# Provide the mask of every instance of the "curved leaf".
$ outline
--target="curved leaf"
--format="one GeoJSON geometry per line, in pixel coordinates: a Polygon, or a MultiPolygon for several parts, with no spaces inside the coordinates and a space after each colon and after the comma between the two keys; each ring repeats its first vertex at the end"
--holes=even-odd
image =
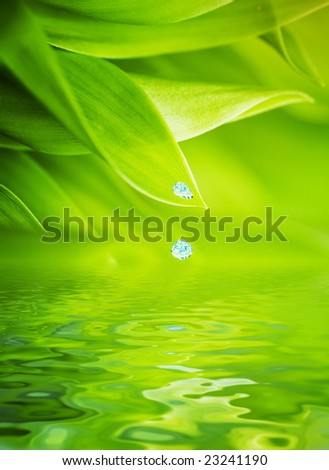
{"type": "MultiPolygon", "coordinates": [[[[168,130],[158,111],[147,96],[142,92],[126,74],[113,65],[101,60],[58,51],[58,56],[69,81],[97,139],[101,154],[123,178],[140,191],[156,199],[169,203],[181,205],[204,205],[201,198],[184,156],[168,130]],[[172,187],[178,181],[185,181],[191,188],[195,198],[190,201],[181,200],[173,194],[172,187]],[[94,88],[91,93],[91,82],[94,88]]],[[[0,118],[0,132],[38,151],[56,154],[77,154],[86,153],[86,149],[48,112],[19,85],[2,78],[0,82],[0,104],[2,111],[0,118]]]]}
{"type": "Polygon", "coordinates": [[[43,229],[42,225],[30,210],[15,194],[2,184],[0,184],[0,226],[11,230],[42,231],[43,229]]]}
{"type": "Polygon", "coordinates": [[[143,193],[160,201],[177,205],[204,205],[203,201],[191,172],[183,154],[175,141],[157,109],[143,91],[137,87],[131,78],[114,65],[106,61],[58,51],[58,57],[63,70],[89,123],[102,148],[102,154],[112,165],[115,170],[131,185],[143,193]],[[178,181],[183,181],[191,188],[195,199],[182,201],[172,193],[172,187],[178,181]]]}
{"type": "Polygon", "coordinates": [[[307,77],[316,83],[323,86],[324,84],[319,75],[315,67],[299,42],[293,33],[287,27],[281,27],[269,32],[262,36],[262,39],[275,49],[291,67],[307,77]]]}
{"type": "Polygon", "coordinates": [[[34,95],[56,116],[58,120],[70,129],[72,133],[93,150],[95,150],[93,140],[89,134],[88,127],[71,91],[66,83],[42,32],[39,27],[38,23],[21,0],[12,0],[8,2],[0,2],[0,60],[24,85],[34,95]]]}
{"type": "MultiPolygon", "coordinates": [[[[3,29],[0,36],[0,58],[25,87],[39,99],[76,137],[92,151],[99,154],[110,163],[120,176],[141,192],[163,202],[180,205],[200,205],[204,204],[185,158],[153,104],[125,73],[108,63],[91,58],[58,52],[57,57],[65,70],[70,88],[49,47],[44,42],[44,38],[32,16],[20,0],[13,0],[12,4],[0,4],[0,11],[8,21],[2,21],[3,29]],[[178,181],[184,181],[190,186],[195,198],[191,201],[180,199],[172,193],[172,187],[178,181]]],[[[13,139],[18,137],[12,134],[13,139]]]]}
{"type": "MultiPolygon", "coordinates": [[[[142,76],[131,74],[133,79],[146,93],[153,101],[166,121],[177,141],[185,140],[191,138],[227,123],[252,116],[279,107],[295,103],[313,101],[306,95],[297,91],[277,90],[269,90],[263,87],[256,87],[207,83],[198,83],[161,79],[149,76],[142,76]]],[[[20,88],[4,80],[0,80],[0,105],[3,112],[0,116],[0,129],[10,135],[34,149],[45,153],[65,155],[79,155],[88,153],[87,149],[83,146],[36,101],[20,88]],[[19,103],[19,113],[17,113],[15,103],[19,103]]]]}
{"type": "MultiPolygon", "coordinates": [[[[150,24],[173,23],[198,16],[218,8],[231,2],[232,0],[165,0],[110,0],[76,0],[73,2],[70,0],[34,0],[37,6],[38,3],[47,7],[53,7],[69,13],[75,13],[89,17],[102,19],[111,22],[137,24],[150,24]]],[[[31,0],[32,6],[34,1],[31,0]]]]}
{"type": "Polygon", "coordinates": [[[244,86],[172,81],[146,76],[131,75],[135,80],[153,100],[168,124],[177,141],[185,140],[196,136],[229,122],[235,121],[268,111],[275,108],[299,102],[312,102],[311,98],[301,92],[280,90],[269,90],[265,88],[244,86]]]}
{"type": "Polygon", "coordinates": [[[234,2],[222,8],[196,18],[179,23],[166,25],[132,25],[116,23],[111,23],[60,9],[53,9],[38,3],[35,9],[47,33],[50,43],[58,47],[72,51],[100,57],[118,58],[141,57],[178,52],[204,49],[235,42],[244,37],[263,34],[279,26],[285,25],[328,5],[328,0],[235,0],[234,2]]]}
{"type": "Polygon", "coordinates": [[[87,148],[38,101],[19,84],[12,81],[5,77],[0,75],[0,131],[7,136],[7,145],[1,145],[1,138],[0,145],[4,148],[12,148],[18,150],[24,150],[24,146],[41,152],[67,155],[85,153],[87,148]],[[8,145],[8,137],[15,141],[19,142],[20,148],[16,144],[8,145]]]}

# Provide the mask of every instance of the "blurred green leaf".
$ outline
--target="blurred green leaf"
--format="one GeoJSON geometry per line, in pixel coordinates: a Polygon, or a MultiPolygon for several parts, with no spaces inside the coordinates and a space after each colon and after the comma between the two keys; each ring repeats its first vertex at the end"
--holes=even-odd
{"type": "Polygon", "coordinates": [[[134,25],[115,23],[92,18],[61,9],[50,8],[41,4],[36,4],[35,9],[43,25],[51,44],[69,50],[94,56],[114,58],[144,57],[153,55],[202,49],[235,42],[247,36],[260,35],[272,30],[279,26],[285,25],[328,5],[328,0],[237,0],[224,7],[196,18],[178,23],[165,25],[134,25]]]}
{"type": "MultiPolygon", "coordinates": [[[[49,216],[62,217],[64,207],[69,207],[72,215],[79,216],[83,219],[92,215],[95,219],[95,227],[98,228],[102,217],[109,214],[119,206],[123,214],[132,207],[138,207],[138,212],[147,216],[152,212],[153,204],[162,210],[164,204],[157,204],[154,200],[145,197],[123,181],[107,163],[94,154],[90,154],[70,156],[44,154],[33,152],[29,153],[0,149],[0,173],[2,177],[2,182],[12,190],[19,198],[23,200],[40,221],[49,216]]],[[[171,214],[173,209],[167,206],[171,214]]]]}
{"type": "MultiPolygon", "coordinates": [[[[144,197],[140,192],[136,191],[122,179],[117,177],[116,173],[106,162],[94,154],[78,155],[73,155],[69,157],[69,162],[65,156],[58,156],[32,153],[32,157],[38,164],[42,168],[56,181],[60,183],[60,187],[71,200],[76,202],[83,211],[84,216],[91,215],[97,218],[110,214],[114,209],[119,207],[123,212],[133,207],[137,207],[140,214],[142,210],[145,215],[149,215],[152,211],[151,207],[154,204],[158,206],[163,210],[165,206],[149,198],[144,197]]],[[[173,208],[167,205],[168,211],[172,212],[173,208]]],[[[66,205],[72,207],[68,202],[66,205]]],[[[186,208],[181,208],[183,212],[186,208]]]]}
{"type": "Polygon", "coordinates": [[[34,230],[42,231],[43,227],[38,220],[25,204],[15,194],[2,184],[0,184],[0,225],[6,229],[15,230],[33,231],[34,230]]]}
{"type": "MultiPolygon", "coordinates": [[[[111,60],[117,65],[126,72],[131,74],[148,75],[163,79],[193,82],[228,83],[239,85],[261,85],[257,76],[258,71],[251,67],[249,57],[236,51],[236,46],[229,45],[203,50],[186,52],[178,54],[171,54],[160,56],[129,59],[111,60]]],[[[261,43],[267,49],[265,43],[257,38],[257,41],[261,43]]],[[[248,41],[240,41],[244,43],[248,41]]]]}
{"type": "Polygon", "coordinates": [[[283,106],[300,102],[312,102],[311,98],[299,91],[269,90],[265,88],[244,86],[186,82],[167,80],[146,76],[131,75],[152,99],[164,117],[177,141],[181,141],[194,137],[226,123],[239,120],[283,106]]]}
{"type": "Polygon", "coordinates": [[[323,86],[323,82],[320,77],[317,70],[310,60],[296,36],[286,27],[281,27],[269,32],[262,36],[262,39],[275,49],[291,67],[306,76],[313,81],[323,86]]]}
{"type": "MultiPolygon", "coordinates": [[[[47,169],[38,163],[31,152],[29,153],[18,151],[0,149],[0,166],[1,182],[12,190],[20,199],[24,200],[35,216],[40,220],[49,215],[61,216],[63,207],[69,206],[78,215],[84,216],[84,212],[80,209],[78,199],[74,201],[68,193],[62,188],[62,184],[52,173],[51,168],[47,169]]],[[[67,156],[51,156],[61,160],[63,164],[67,164],[67,156]]]]}
{"type": "Polygon", "coordinates": [[[168,0],[164,1],[154,0],[94,0],[90,1],[82,0],[76,0],[72,2],[71,0],[30,0],[32,5],[38,3],[48,7],[53,7],[58,10],[62,10],[68,13],[72,12],[80,15],[97,18],[111,22],[138,24],[151,24],[172,23],[195,17],[213,10],[232,2],[232,0],[168,0]]]}
{"type": "MultiPolygon", "coordinates": [[[[5,135],[1,134],[0,135],[0,148],[4,149],[23,150],[30,150],[29,147],[28,147],[20,142],[18,142],[11,138],[5,135]]],[[[0,121],[1,119],[1,113],[0,115],[0,121]]],[[[1,97],[0,99],[1,101],[1,97]]]]}

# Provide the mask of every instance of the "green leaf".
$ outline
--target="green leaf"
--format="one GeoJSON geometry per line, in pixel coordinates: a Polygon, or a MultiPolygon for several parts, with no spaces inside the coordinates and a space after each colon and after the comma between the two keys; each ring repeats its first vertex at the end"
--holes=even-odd
{"type": "MultiPolygon", "coordinates": [[[[279,107],[295,103],[313,101],[308,96],[297,91],[281,90],[270,90],[263,87],[256,87],[207,83],[196,83],[184,81],[176,81],[157,78],[150,76],[142,76],[131,74],[133,79],[146,93],[153,101],[166,121],[177,141],[185,140],[208,131],[226,123],[249,117],[279,107]]],[[[80,155],[87,152],[85,148],[62,126],[36,101],[23,90],[3,78],[0,82],[0,106],[3,111],[0,117],[0,128],[7,134],[15,136],[19,142],[24,142],[32,148],[43,152],[64,155],[80,155]],[[15,104],[16,100],[19,104],[19,113],[17,113],[15,104]]]]}
{"type": "MultiPolygon", "coordinates": [[[[69,160],[65,157],[43,154],[38,154],[32,153],[33,159],[51,176],[53,180],[58,182],[61,188],[70,199],[77,202],[80,208],[83,208],[83,216],[93,215],[96,219],[110,213],[115,209],[119,207],[123,212],[133,207],[137,207],[140,214],[142,209],[145,216],[149,215],[152,210],[153,200],[145,197],[135,190],[122,179],[117,177],[116,173],[106,162],[94,154],[70,156],[69,160]]],[[[73,209],[72,202],[67,202],[65,204],[73,209]]],[[[154,204],[162,209],[164,205],[154,204]]],[[[173,211],[172,207],[168,206],[168,211],[173,211]]]]}
{"type": "MultiPolygon", "coordinates": [[[[47,169],[40,165],[32,152],[27,153],[18,151],[0,149],[0,167],[1,181],[5,186],[10,187],[15,194],[26,203],[35,216],[40,220],[47,216],[52,215],[61,216],[63,207],[69,206],[78,215],[85,215],[78,205],[62,187],[61,183],[58,178],[54,178],[51,167],[47,169]]],[[[53,160],[57,158],[67,166],[67,156],[52,156],[53,160]]]]}
{"type": "Polygon", "coordinates": [[[164,1],[154,0],[94,0],[90,1],[82,0],[45,0],[31,0],[31,4],[39,4],[57,9],[60,9],[68,13],[74,13],[85,16],[102,19],[110,22],[140,24],[150,24],[173,23],[192,18],[216,9],[231,2],[233,0],[168,0],[164,1]]]}
{"type": "Polygon", "coordinates": [[[62,124],[37,100],[18,82],[11,80],[7,77],[0,75],[0,131],[8,137],[2,146],[3,137],[0,141],[0,146],[7,148],[12,148],[18,150],[24,150],[24,146],[41,152],[66,155],[85,153],[86,147],[62,124]],[[11,142],[16,141],[16,144],[8,145],[8,138],[11,137],[11,142]],[[17,147],[17,142],[19,142],[20,147],[17,147]]]}
{"type": "Polygon", "coordinates": [[[290,104],[302,102],[312,102],[311,98],[303,93],[297,91],[275,90],[270,90],[261,87],[185,82],[168,80],[145,76],[131,75],[135,80],[153,100],[168,124],[177,141],[181,141],[194,137],[226,123],[242,119],[290,104]]]}
{"type": "Polygon", "coordinates": [[[38,220],[26,205],[15,194],[2,184],[0,184],[0,226],[6,229],[23,231],[42,231],[43,227],[38,220]]]}
{"type": "Polygon", "coordinates": [[[115,23],[91,18],[61,9],[54,9],[38,4],[35,10],[39,16],[49,39],[50,43],[58,47],[77,52],[100,57],[118,58],[141,57],[185,51],[198,50],[236,42],[244,37],[263,34],[280,26],[288,24],[329,4],[328,0],[237,0],[227,6],[193,19],[178,23],[163,25],[134,25],[115,23]]]}
{"type": "MultiPolygon", "coordinates": [[[[65,156],[44,154],[33,152],[26,153],[22,152],[0,150],[0,172],[4,184],[23,200],[40,221],[49,216],[62,217],[64,207],[69,207],[72,214],[86,220],[87,215],[95,217],[95,224],[98,228],[103,215],[110,215],[118,206],[124,215],[131,207],[138,207],[138,213],[147,216],[157,208],[163,210],[163,205],[155,204],[152,199],[143,197],[120,178],[116,174],[106,162],[94,154],[70,156],[69,159],[65,156]]],[[[168,211],[172,212],[172,208],[167,206],[168,211]]]]}
{"type": "MultiPolygon", "coordinates": [[[[46,44],[33,17],[19,0],[13,0],[13,4],[0,4],[0,12],[6,16],[8,21],[3,21],[3,29],[0,37],[1,59],[10,70],[38,100],[84,144],[107,160],[122,178],[141,192],[163,202],[180,205],[204,205],[186,160],[162,118],[152,103],[127,75],[112,65],[101,60],[59,52],[56,55],[65,71],[70,88],[65,80],[52,52],[46,44]],[[190,186],[195,198],[191,201],[182,200],[173,194],[172,187],[177,181],[183,181],[190,186]]],[[[13,132],[10,137],[18,141],[20,137],[13,132]]],[[[19,116],[19,100],[14,110],[19,116]]],[[[7,136],[8,130],[0,129],[7,136]]],[[[22,131],[17,126],[17,134],[22,131]]],[[[26,138],[23,143],[28,144],[26,138]]]]}
{"type": "Polygon", "coordinates": [[[262,39],[275,49],[292,68],[316,83],[325,86],[318,73],[318,72],[295,35],[286,27],[281,27],[269,32],[262,36],[262,39]]]}
{"type": "Polygon", "coordinates": [[[147,195],[163,202],[179,205],[204,205],[203,201],[191,172],[184,156],[157,109],[148,97],[135,83],[129,76],[112,64],[103,60],[58,51],[58,57],[63,70],[96,137],[101,144],[102,154],[112,165],[119,175],[132,186],[147,195]],[[183,181],[191,188],[195,199],[182,201],[172,193],[172,187],[178,181],[183,181]]]}
{"type": "Polygon", "coordinates": [[[0,60],[22,83],[36,97],[75,135],[83,142],[94,150],[95,148],[91,137],[88,132],[88,127],[80,110],[75,101],[70,89],[65,81],[41,30],[35,18],[20,0],[12,0],[8,2],[0,2],[0,60]]]}
{"type": "MultiPolygon", "coordinates": [[[[104,159],[132,186],[148,196],[171,204],[196,206],[204,204],[185,158],[158,111],[151,101],[127,75],[114,65],[102,60],[58,51],[58,58],[95,136],[95,140],[104,159]],[[172,186],[179,181],[183,181],[189,185],[194,195],[194,200],[181,200],[172,193],[172,186]]],[[[3,110],[0,119],[0,132],[39,151],[57,154],[74,154],[85,153],[86,149],[37,102],[20,86],[2,78],[0,89],[0,104],[3,110]]]]}
{"type": "MultiPolygon", "coordinates": [[[[28,147],[20,142],[18,142],[11,138],[3,134],[0,134],[0,148],[4,149],[23,150],[30,150],[29,147],[28,147]]],[[[0,121],[1,119],[1,114],[0,116],[0,121]]],[[[1,88],[0,91],[1,93],[1,88]]]]}
{"type": "MultiPolygon", "coordinates": [[[[162,79],[195,82],[225,83],[229,84],[244,85],[248,84],[261,85],[258,75],[258,69],[250,65],[250,57],[253,53],[253,47],[248,48],[249,55],[244,51],[240,53],[241,42],[237,45],[232,45],[222,46],[205,50],[196,51],[152,57],[116,60],[111,60],[127,73],[157,77],[162,79]]],[[[254,39],[266,49],[264,42],[258,38],[254,39]]],[[[243,45],[251,39],[247,41],[242,41],[243,45]]]]}

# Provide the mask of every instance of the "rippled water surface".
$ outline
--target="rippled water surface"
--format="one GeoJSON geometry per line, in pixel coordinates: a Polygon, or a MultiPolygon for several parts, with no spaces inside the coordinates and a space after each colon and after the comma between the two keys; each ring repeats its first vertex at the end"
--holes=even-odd
{"type": "Polygon", "coordinates": [[[1,363],[0,404],[0,447],[7,449],[301,449],[329,449],[329,273],[322,271],[219,271],[167,274],[159,270],[145,274],[98,272],[87,270],[24,272],[2,268],[0,296],[0,359],[1,363]]]}

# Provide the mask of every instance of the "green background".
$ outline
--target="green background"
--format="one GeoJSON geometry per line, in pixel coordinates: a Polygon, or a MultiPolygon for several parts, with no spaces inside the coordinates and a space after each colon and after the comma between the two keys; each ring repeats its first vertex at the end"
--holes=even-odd
{"type": "MultiPolygon", "coordinates": [[[[328,81],[328,10],[323,9],[301,18],[303,11],[294,14],[296,2],[236,1],[234,6],[208,1],[201,13],[182,1],[182,11],[152,9],[150,0],[141,11],[132,8],[134,0],[121,3],[123,11],[105,11],[103,1],[91,2],[91,11],[70,13],[63,1],[31,1],[24,4],[15,0],[10,7],[1,5],[0,130],[0,191],[1,240],[0,335],[1,368],[0,391],[0,448],[5,449],[329,449],[328,186],[328,81]],[[171,243],[118,243],[112,240],[104,244],[41,244],[40,220],[49,215],[61,215],[65,206],[81,217],[110,215],[117,206],[124,213],[133,206],[141,216],[202,216],[204,200],[216,217],[233,216],[238,223],[252,214],[263,218],[266,206],[272,206],[275,215],[289,215],[282,228],[289,241],[225,243],[222,234],[214,245],[202,239],[193,244],[194,254],[184,262],[170,256],[171,243]],[[195,196],[191,202],[177,199],[172,193],[172,184],[181,180],[190,184],[195,196]],[[209,26],[192,35],[202,14],[218,25],[219,34],[212,33],[209,26]],[[152,37],[139,47],[140,28],[152,37]],[[277,37],[286,38],[278,52],[277,37]],[[259,21],[258,12],[268,12],[259,21]],[[257,112],[257,116],[235,121],[257,112]],[[102,31],[114,31],[111,38],[102,31]]],[[[310,14],[313,3],[305,1],[297,7],[310,14]]],[[[313,1],[314,9],[325,6],[325,2],[313,1]]]]}

